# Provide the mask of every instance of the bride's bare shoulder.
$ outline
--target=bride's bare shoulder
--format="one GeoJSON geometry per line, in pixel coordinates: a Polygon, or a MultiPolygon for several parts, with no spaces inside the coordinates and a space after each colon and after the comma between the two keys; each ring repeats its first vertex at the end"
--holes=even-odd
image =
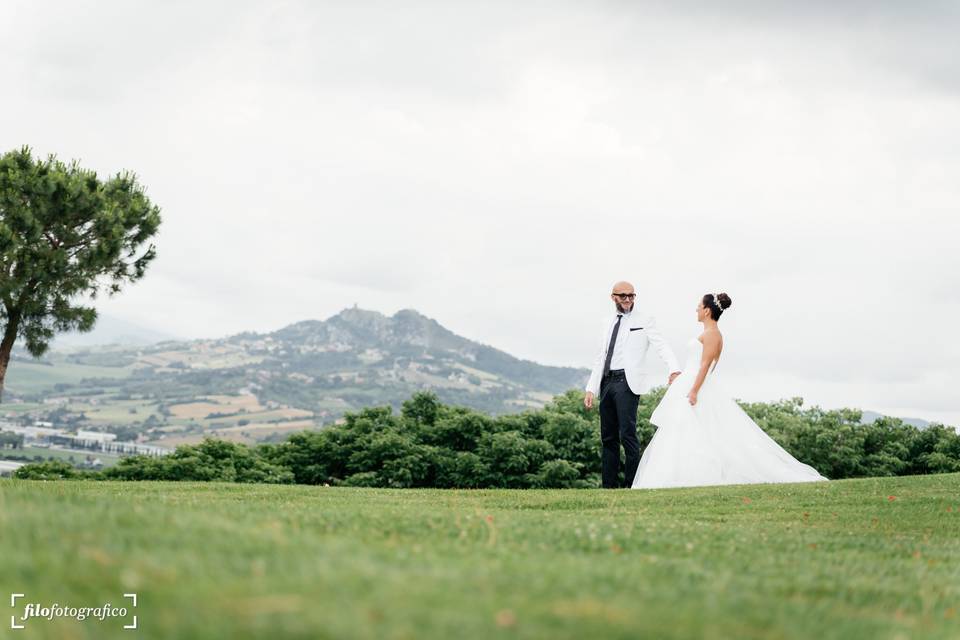
{"type": "Polygon", "coordinates": [[[723,338],[721,332],[718,330],[705,330],[698,339],[701,343],[706,344],[711,343],[715,343],[722,344],[723,338]]]}

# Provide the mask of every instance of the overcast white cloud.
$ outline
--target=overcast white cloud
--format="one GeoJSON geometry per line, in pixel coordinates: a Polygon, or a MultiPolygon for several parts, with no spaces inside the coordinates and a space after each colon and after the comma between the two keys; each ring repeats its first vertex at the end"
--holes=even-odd
{"type": "Polygon", "coordinates": [[[110,173],[126,167],[137,172],[164,213],[158,258],[145,280],[101,307],[105,313],[186,337],[217,336],[244,330],[269,330],[304,318],[324,318],[353,303],[389,313],[414,307],[461,334],[548,364],[588,364],[613,280],[630,278],[678,351],[697,330],[692,309],[705,291],[726,290],[735,301],[722,323],[727,333],[724,368],[743,399],[760,400],[798,395],[827,406],[846,405],[960,423],[960,347],[952,334],[960,309],[960,178],[960,9],[948,2],[760,3],[488,3],[226,2],[5,2],[0,5],[0,150],[29,145],[110,173]]]}

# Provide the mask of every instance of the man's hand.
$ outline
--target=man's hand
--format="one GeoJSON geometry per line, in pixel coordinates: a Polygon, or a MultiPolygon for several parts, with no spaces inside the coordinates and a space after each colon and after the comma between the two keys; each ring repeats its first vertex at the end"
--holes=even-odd
{"type": "Polygon", "coordinates": [[[594,394],[591,392],[586,392],[584,399],[584,405],[587,410],[592,409],[594,402],[594,394]]]}
{"type": "Polygon", "coordinates": [[[668,380],[668,386],[669,386],[673,383],[677,376],[679,376],[681,372],[680,371],[677,371],[670,373],[668,380]]]}

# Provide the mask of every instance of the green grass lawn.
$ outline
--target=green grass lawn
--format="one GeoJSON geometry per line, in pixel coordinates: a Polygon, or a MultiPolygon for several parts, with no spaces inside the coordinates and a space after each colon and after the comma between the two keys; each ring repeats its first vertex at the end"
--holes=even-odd
{"type": "Polygon", "coordinates": [[[0,480],[0,577],[4,592],[26,593],[27,601],[82,606],[123,602],[123,592],[139,593],[139,632],[122,631],[120,621],[29,620],[21,638],[364,638],[380,640],[395,638],[733,638],[902,639],[960,637],[960,475],[840,481],[809,485],[750,486],[651,491],[554,490],[526,491],[381,490],[299,486],[151,483],[43,482],[0,480]]]}

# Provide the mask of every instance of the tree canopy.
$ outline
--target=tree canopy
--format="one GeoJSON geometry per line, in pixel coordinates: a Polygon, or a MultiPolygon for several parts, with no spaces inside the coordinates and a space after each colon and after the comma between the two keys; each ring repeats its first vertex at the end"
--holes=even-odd
{"type": "MultiPolygon", "coordinates": [[[[290,435],[285,442],[254,447],[209,439],[198,445],[180,445],[173,454],[156,458],[141,455],[122,458],[116,466],[100,471],[76,471],[67,476],[61,467],[25,465],[14,474],[21,478],[46,477],[58,473],[67,477],[98,479],[218,481],[262,483],[289,483],[384,487],[491,488],[586,488],[600,486],[600,440],[598,414],[583,409],[583,392],[576,390],[556,397],[544,409],[503,416],[490,416],[468,408],[442,404],[434,393],[420,392],[404,403],[399,414],[388,407],[373,407],[346,414],[343,423],[290,435]]],[[[800,399],[741,405],[761,427],[792,454],[831,479],[960,472],[960,435],[952,428],[936,424],[920,430],[895,418],[882,418],[870,424],[862,424],[860,411],[805,408],[800,399]]],[[[655,433],[648,419],[665,391],[661,388],[643,396],[638,411],[638,433],[644,447],[655,433]]]]}
{"type": "Polygon", "coordinates": [[[151,202],[133,173],[122,172],[102,181],[94,171],[83,168],[75,161],[67,165],[51,155],[44,159],[34,158],[30,149],[26,147],[0,155],[0,321],[4,325],[0,347],[0,394],[13,346],[19,338],[34,357],[42,355],[57,332],[92,330],[97,317],[93,302],[99,294],[116,295],[125,284],[140,279],[155,256],[155,246],[149,242],[160,229],[160,209],[151,202]]]}

